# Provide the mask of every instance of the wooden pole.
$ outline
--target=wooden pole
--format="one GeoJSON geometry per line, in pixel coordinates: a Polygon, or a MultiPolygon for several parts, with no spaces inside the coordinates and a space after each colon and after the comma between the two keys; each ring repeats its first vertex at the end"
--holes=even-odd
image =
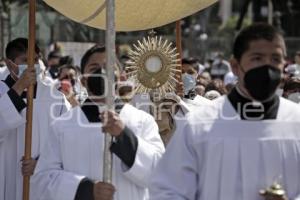
{"type": "MultiPolygon", "coordinates": [[[[33,103],[34,85],[32,85],[28,88],[27,93],[27,101],[26,120],[25,141],[25,152],[24,159],[27,160],[31,159],[31,155],[32,133],[32,123],[33,107],[33,103]]],[[[35,60],[35,20],[36,4],[36,0],[29,0],[29,28],[28,53],[28,68],[34,68],[35,60]]],[[[29,200],[30,188],[30,176],[24,176],[23,179],[23,200],[29,200]]]]}
{"type": "Polygon", "coordinates": [[[178,57],[179,61],[178,62],[179,65],[177,69],[177,70],[181,71],[176,73],[178,74],[176,75],[178,82],[177,86],[177,90],[176,93],[181,97],[183,97],[184,94],[183,93],[182,75],[182,35],[181,24],[181,20],[177,20],[179,21],[176,21],[176,44],[177,50],[179,54],[178,57]]]}
{"type": "MultiPolygon", "coordinates": [[[[106,99],[106,104],[110,110],[114,110],[114,67],[116,62],[115,61],[115,34],[116,36],[115,27],[115,0],[106,0],[106,52],[106,56],[107,86],[108,84],[107,90],[108,88],[106,99]]],[[[104,154],[103,171],[103,182],[110,183],[112,183],[112,154],[110,150],[111,142],[112,142],[112,138],[110,134],[106,133],[105,136],[104,154]]]]}
{"type": "MultiPolygon", "coordinates": [[[[4,20],[2,15],[0,15],[0,58],[4,57],[4,20]]],[[[4,13],[4,9],[3,8],[2,3],[0,3],[0,13],[4,13]]]]}

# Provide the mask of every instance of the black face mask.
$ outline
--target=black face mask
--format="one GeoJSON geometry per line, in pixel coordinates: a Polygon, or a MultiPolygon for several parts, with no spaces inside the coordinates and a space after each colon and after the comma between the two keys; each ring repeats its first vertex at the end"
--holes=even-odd
{"type": "Polygon", "coordinates": [[[260,101],[265,101],[269,99],[274,96],[277,88],[280,83],[281,79],[281,71],[278,69],[270,65],[264,65],[250,70],[246,72],[244,78],[244,82],[245,86],[249,93],[255,100],[260,101]]]}
{"type": "Polygon", "coordinates": [[[92,73],[92,75],[87,78],[87,84],[89,91],[93,93],[93,95],[97,96],[101,96],[104,95],[105,91],[105,81],[103,77],[102,76],[102,69],[98,69],[92,73]]]}
{"type": "Polygon", "coordinates": [[[59,67],[59,65],[54,65],[49,68],[49,72],[52,78],[55,79],[58,77],[59,67]]]}

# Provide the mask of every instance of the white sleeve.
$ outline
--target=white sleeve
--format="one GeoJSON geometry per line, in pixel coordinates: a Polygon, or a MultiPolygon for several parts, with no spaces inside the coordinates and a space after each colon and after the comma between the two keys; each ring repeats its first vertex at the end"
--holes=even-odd
{"type": "Polygon", "coordinates": [[[136,134],[138,141],[138,146],[133,166],[130,169],[122,163],[122,167],[124,170],[124,175],[136,184],[142,187],[149,187],[149,179],[152,175],[153,171],[162,155],[165,151],[163,143],[160,137],[157,124],[151,116],[147,114],[146,118],[143,122],[143,127],[140,131],[142,132],[136,134]]]}
{"type": "Polygon", "coordinates": [[[56,97],[54,99],[55,103],[52,104],[51,114],[52,116],[52,120],[54,120],[58,117],[59,117],[70,110],[72,108],[70,104],[67,100],[65,96],[61,93],[58,91],[53,91],[56,93],[54,93],[56,97]]]}
{"type": "Polygon", "coordinates": [[[62,98],[62,103],[63,101],[61,111],[59,114],[59,116],[60,116],[65,113],[72,109],[72,106],[63,94],[61,94],[62,98]]]}
{"type": "Polygon", "coordinates": [[[21,125],[25,123],[26,121],[22,115],[18,112],[7,93],[6,93],[1,96],[0,97],[0,138],[1,136],[1,132],[4,132],[8,130],[16,128],[21,125]]]}
{"type": "Polygon", "coordinates": [[[192,144],[191,130],[188,124],[185,124],[183,127],[182,132],[176,132],[167,147],[166,152],[158,164],[150,181],[150,200],[177,200],[196,199],[197,183],[197,165],[196,156],[191,146],[192,144]]]}
{"type": "Polygon", "coordinates": [[[46,147],[42,151],[34,174],[31,181],[32,186],[33,200],[74,200],[76,193],[78,187],[82,179],[85,178],[84,176],[72,173],[64,170],[63,167],[60,142],[59,136],[54,123],[51,127],[51,130],[47,142],[46,147]]]}

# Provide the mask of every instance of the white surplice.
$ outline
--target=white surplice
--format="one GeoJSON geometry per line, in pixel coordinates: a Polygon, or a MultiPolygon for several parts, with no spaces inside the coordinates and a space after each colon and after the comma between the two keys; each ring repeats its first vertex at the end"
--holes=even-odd
{"type": "Polygon", "coordinates": [[[176,122],[176,129],[175,134],[176,132],[180,132],[182,131],[181,129],[186,120],[186,116],[188,113],[197,111],[199,109],[204,109],[207,107],[211,106],[213,103],[212,101],[201,96],[197,95],[196,95],[194,99],[190,99],[184,98],[177,104],[179,105],[181,109],[179,109],[179,110],[174,117],[174,118],[176,122]]]}
{"type": "MultiPolygon", "coordinates": [[[[25,126],[26,118],[26,109],[22,109],[21,113],[18,112],[7,94],[8,88],[5,83],[1,81],[0,84],[0,124],[0,160],[0,200],[21,200],[22,196],[23,178],[21,172],[21,163],[20,161],[24,155],[25,126]]],[[[40,154],[41,147],[45,145],[45,137],[49,131],[49,127],[54,118],[59,116],[70,108],[62,94],[52,86],[52,82],[46,79],[42,79],[39,75],[38,79],[37,90],[33,105],[32,143],[32,157],[37,158],[40,154]]]]}
{"type": "Polygon", "coordinates": [[[150,200],[256,200],[261,200],[259,194],[259,190],[269,187],[274,181],[278,181],[282,184],[288,195],[289,199],[295,199],[300,193],[300,109],[298,105],[281,98],[278,113],[276,120],[253,121],[242,121],[229,101],[227,97],[221,97],[215,101],[213,105],[190,113],[181,133],[174,135],[163,157],[160,161],[151,180],[150,195],[150,200]]]}
{"type": "MultiPolygon", "coordinates": [[[[36,173],[33,178],[33,186],[38,197],[38,200],[73,200],[77,191],[78,186],[81,180],[85,177],[95,181],[102,181],[102,175],[104,140],[104,135],[101,130],[101,123],[90,123],[80,107],[78,107],[65,114],[54,123],[51,127],[52,132],[45,149],[43,151],[37,166],[36,173]]],[[[116,192],[114,196],[114,200],[144,200],[148,199],[148,192],[147,188],[149,179],[156,164],[164,152],[164,147],[159,135],[157,126],[153,118],[148,114],[135,108],[129,104],[125,104],[120,113],[120,117],[127,127],[131,129],[138,139],[138,146],[135,159],[133,166],[129,170],[117,156],[113,154],[113,184],[116,188],[116,192]]]]}
{"type": "Polygon", "coordinates": [[[181,109],[179,109],[179,110],[174,117],[175,121],[176,127],[174,134],[181,134],[184,124],[186,121],[186,115],[187,115],[192,112],[195,112],[200,109],[204,109],[207,107],[211,106],[213,102],[210,100],[198,95],[195,95],[197,96],[193,99],[190,99],[184,98],[177,104],[179,104],[181,109]]]}
{"type": "Polygon", "coordinates": [[[197,109],[200,107],[210,105],[212,104],[212,101],[202,96],[198,95],[197,95],[193,98],[195,99],[191,99],[183,98],[183,101],[192,109],[190,110],[197,109]]]}
{"type": "Polygon", "coordinates": [[[0,67],[0,80],[4,80],[9,74],[9,71],[7,67],[5,65],[4,67],[0,67]]]}
{"type": "Polygon", "coordinates": [[[16,146],[17,140],[17,127],[18,127],[25,123],[25,119],[16,109],[7,94],[7,92],[9,89],[6,84],[0,81],[0,178],[0,199],[7,200],[13,199],[12,200],[16,199],[16,168],[17,150],[16,146]]]}

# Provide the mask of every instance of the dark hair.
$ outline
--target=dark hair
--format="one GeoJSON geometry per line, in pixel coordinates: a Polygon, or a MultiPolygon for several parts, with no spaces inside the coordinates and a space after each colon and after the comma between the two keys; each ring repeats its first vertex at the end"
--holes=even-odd
{"type": "Polygon", "coordinates": [[[65,64],[67,65],[64,65],[60,67],[59,68],[58,75],[60,75],[64,69],[68,69],[71,70],[71,69],[75,71],[76,75],[78,75],[77,67],[73,65],[65,64]]]}
{"type": "Polygon", "coordinates": [[[205,93],[211,90],[215,90],[219,92],[222,95],[227,94],[227,91],[223,81],[220,79],[215,79],[213,80],[209,83],[208,84],[205,88],[205,93]]]}
{"type": "Polygon", "coordinates": [[[84,74],[84,71],[85,67],[89,60],[91,56],[95,53],[102,53],[106,51],[105,46],[100,45],[96,45],[90,48],[90,49],[86,51],[81,60],[81,73],[84,74]]]}
{"type": "MultiPolygon", "coordinates": [[[[268,41],[272,41],[276,38],[278,37],[282,37],[281,33],[272,26],[264,23],[257,23],[247,27],[240,32],[236,38],[233,47],[233,54],[235,58],[239,61],[244,53],[248,50],[250,42],[257,40],[263,39],[268,41]]],[[[285,50],[284,48],[284,52],[285,54],[285,50]]]]}
{"type": "Polygon", "coordinates": [[[59,66],[68,65],[73,65],[74,64],[74,60],[72,56],[63,56],[65,57],[61,57],[59,61],[59,66]]]}
{"type": "MultiPolygon", "coordinates": [[[[22,54],[26,54],[28,49],[28,39],[24,38],[18,38],[9,42],[6,47],[6,57],[11,60],[14,61],[16,58],[22,54]]],[[[36,44],[35,46],[35,50],[36,54],[40,55],[40,50],[38,46],[36,44]]]]}
{"type": "Polygon", "coordinates": [[[187,58],[183,58],[182,60],[182,64],[184,64],[191,65],[197,72],[199,71],[199,67],[198,63],[199,65],[199,60],[195,58],[191,57],[187,58]]]}
{"type": "Polygon", "coordinates": [[[182,60],[182,64],[186,64],[193,65],[198,63],[198,60],[192,57],[188,57],[190,58],[183,58],[182,60]]]}
{"type": "Polygon", "coordinates": [[[48,55],[48,60],[55,58],[61,58],[62,56],[60,52],[58,51],[51,51],[48,55]]]}

